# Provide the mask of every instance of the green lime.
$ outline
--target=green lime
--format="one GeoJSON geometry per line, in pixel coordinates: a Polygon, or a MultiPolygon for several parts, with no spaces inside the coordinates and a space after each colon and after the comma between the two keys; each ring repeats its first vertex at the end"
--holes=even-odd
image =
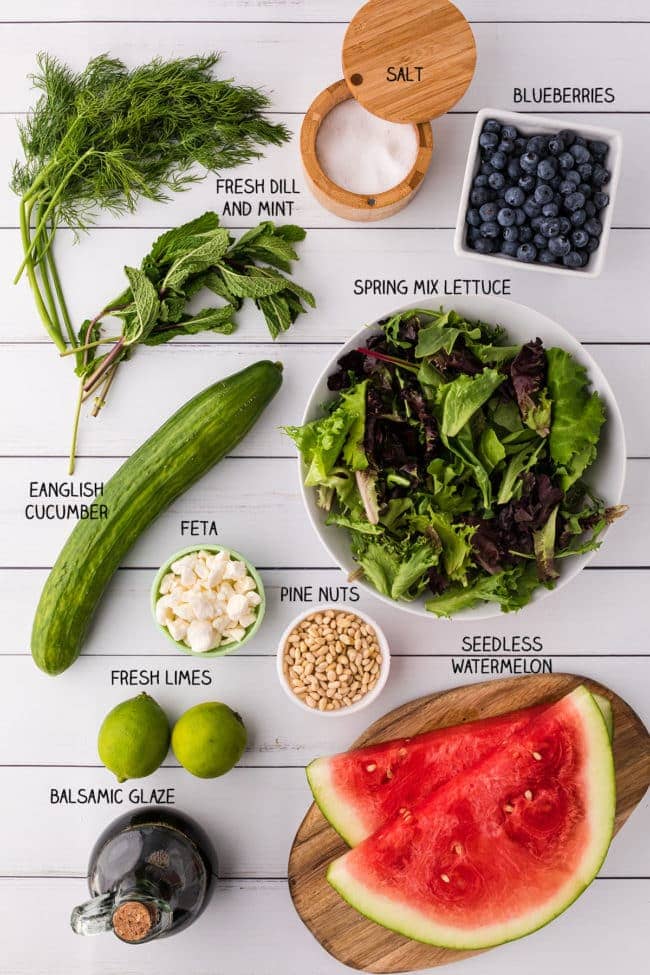
{"type": "Polygon", "coordinates": [[[136,696],[121,703],[108,713],[101,726],[98,737],[98,749],[100,758],[104,765],[115,774],[120,783],[128,779],[146,777],[158,769],[168,752],[170,739],[169,722],[164,712],[154,699],[145,693],[136,696]]]}
{"type": "Polygon", "coordinates": [[[192,707],[182,715],[174,727],[172,734],[172,749],[180,764],[193,775],[203,778],[212,778],[220,776],[231,770],[241,757],[246,746],[247,734],[242,718],[225,704],[216,702],[207,702],[192,707]]]}

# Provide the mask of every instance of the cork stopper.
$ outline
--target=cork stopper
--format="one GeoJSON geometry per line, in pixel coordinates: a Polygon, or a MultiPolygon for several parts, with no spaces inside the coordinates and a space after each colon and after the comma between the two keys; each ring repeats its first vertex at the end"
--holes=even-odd
{"type": "Polygon", "coordinates": [[[154,912],[145,904],[138,901],[125,901],[113,913],[112,920],[114,933],[123,941],[133,943],[143,940],[150,932],[154,924],[154,912]]]}

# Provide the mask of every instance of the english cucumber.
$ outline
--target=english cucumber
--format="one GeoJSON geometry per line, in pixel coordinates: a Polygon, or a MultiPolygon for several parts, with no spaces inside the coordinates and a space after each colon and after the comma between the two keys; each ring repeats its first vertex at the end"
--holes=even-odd
{"type": "MultiPolygon", "coordinates": [[[[80,520],[73,529],[45,583],[33,622],[31,649],[36,664],[49,675],[57,675],[66,670],[79,655],[91,619],[105,588],[126,554],[147,526],[172,502],[238,444],[254,424],[280,387],[282,381],[281,364],[261,361],[203,390],[167,420],[120,468],[106,484],[100,500],[109,509],[106,520],[80,520]]],[[[148,609],[144,600],[143,613],[148,609]]]]}

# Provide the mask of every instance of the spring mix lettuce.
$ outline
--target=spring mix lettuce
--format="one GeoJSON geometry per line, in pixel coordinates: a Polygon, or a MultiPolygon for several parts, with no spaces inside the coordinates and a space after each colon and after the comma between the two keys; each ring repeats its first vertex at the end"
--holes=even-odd
{"type": "Polygon", "coordinates": [[[319,506],[327,512],[327,524],[347,528],[359,573],[381,593],[395,600],[412,600],[427,592],[426,609],[445,617],[483,602],[497,602],[505,613],[523,607],[539,586],[554,587],[560,559],[597,549],[603,529],[627,510],[622,506],[607,508],[582,479],[595,459],[605,415],[604,403],[590,385],[586,370],[561,348],[545,348],[539,338],[522,345],[508,345],[502,329],[464,319],[454,311],[413,310],[386,319],[365,345],[342,356],[327,386],[339,395],[324,406],[324,416],[301,427],[286,427],[303,457],[306,486],[316,489],[319,506]]]}

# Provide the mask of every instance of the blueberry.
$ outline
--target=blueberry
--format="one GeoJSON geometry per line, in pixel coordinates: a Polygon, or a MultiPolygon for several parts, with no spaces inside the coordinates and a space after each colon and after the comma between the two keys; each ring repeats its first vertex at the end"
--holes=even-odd
{"type": "Polygon", "coordinates": [[[591,217],[595,216],[597,212],[597,208],[595,204],[592,200],[587,200],[584,207],[587,217],[591,217]]]}
{"type": "Polygon", "coordinates": [[[550,217],[548,218],[544,218],[540,227],[540,230],[543,236],[547,238],[554,238],[558,236],[560,232],[560,220],[556,217],[550,217]]]}
{"type": "Polygon", "coordinates": [[[566,195],[564,202],[564,208],[570,211],[575,211],[583,207],[585,202],[585,195],[577,190],[566,195]]]}
{"type": "Polygon", "coordinates": [[[558,204],[554,202],[546,203],[542,208],[542,215],[545,217],[554,217],[558,216],[559,212],[559,208],[558,204]]]}
{"type": "Polygon", "coordinates": [[[566,181],[571,182],[577,187],[581,182],[581,176],[577,170],[571,170],[570,172],[566,173],[565,178],[566,181]]]}
{"type": "Polygon", "coordinates": [[[490,160],[490,165],[496,170],[500,170],[505,169],[508,160],[505,153],[500,151],[496,151],[490,160]]]}
{"type": "Polygon", "coordinates": [[[526,215],[523,209],[518,206],[515,210],[515,222],[516,226],[520,227],[526,223],[526,215]]]}
{"type": "Polygon", "coordinates": [[[561,170],[570,170],[575,166],[575,161],[572,155],[568,152],[564,152],[559,156],[558,161],[561,170]]]}
{"type": "Polygon", "coordinates": [[[466,217],[466,222],[472,227],[477,227],[480,225],[481,221],[480,215],[478,210],[474,208],[470,208],[467,212],[466,217]]]}
{"type": "Polygon", "coordinates": [[[560,235],[567,235],[570,231],[572,229],[572,225],[570,220],[564,216],[560,216],[560,235]]]}
{"type": "Polygon", "coordinates": [[[594,217],[587,220],[584,225],[584,229],[593,237],[599,237],[602,233],[602,225],[601,221],[594,217]]]}
{"type": "Polygon", "coordinates": [[[498,145],[498,151],[505,153],[506,155],[510,155],[514,150],[514,141],[506,138],[502,138],[498,145]]]}
{"type": "Polygon", "coordinates": [[[565,151],[565,144],[560,135],[555,135],[550,138],[548,142],[548,151],[554,156],[559,156],[565,151]]]}
{"type": "Polygon", "coordinates": [[[474,242],[474,249],[478,252],[484,254],[492,254],[495,249],[495,243],[493,239],[489,239],[484,237],[481,237],[474,242]]]}
{"type": "Polygon", "coordinates": [[[480,174],[475,177],[473,184],[474,187],[485,187],[489,186],[489,177],[486,175],[480,174]]]}
{"type": "Polygon", "coordinates": [[[609,149],[608,144],[603,141],[597,140],[588,142],[588,147],[593,157],[597,159],[602,160],[606,157],[609,149]]]}
{"type": "Polygon", "coordinates": [[[519,138],[519,133],[517,129],[514,125],[503,125],[501,132],[502,138],[514,141],[519,138]]]}
{"type": "Polygon", "coordinates": [[[566,197],[575,192],[575,184],[571,181],[567,180],[563,180],[560,185],[559,192],[562,196],[566,197]]]}
{"type": "Polygon", "coordinates": [[[520,177],[521,173],[521,168],[519,162],[519,160],[515,158],[511,158],[508,163],[507,170],[508,175],[512,181],[516,181],[520,177]]]}
{"type": "Polygon", "coordinates": [[[506,180],[502,173],[498,172],[493,172],[488,178],[489,185],[493,190],[498,191],[502,190],[505,186],[506,180]]]}
{"type": "Polygon", "coordinates": [[[526,215],[530,218],[536,217],[541,215],[541,209],[540,205],[535,202],[534,198],[530,197],[524,202],[523,209],[526,215]]]}
{"type": "Polygon", "coordinates": [[[587,163],[583,163],[578,166],[578,171],[583,181],[591,180],[594,168],[592,163],[588,162],[587,163]]]}
{"type": "Polygon", "coordinates": [[[578,184],[578,191],[582,193],[588,200],[592,195],[592,188],[589,184],[585,183],[578,184]]]}
{"type": "Polygon", "coordinates": [[[535,202],[541,205],[547,204],[551,202],[553,198],[553,190],[546,184],[539,184],[534,191],[534,198],[535,202]]]}
{"type": "Polygon", "coordinates": [[[519,228],[519,241],[522,243],[526,243],[532,241],[533,235],[532,229],[529,226],[525,225],[519,228]]]}
{"type": "Polygon", "coordinates": [[[507,204],[514,207],[518,207],[522,205],[526,199],[524,191],[519,187],[509,187],[505,192],[504,196],[507,204]]]}
{"type": "Polygon", "coordinates": [[[497,238],[500,234],[500,228],[497,222],[492,220],[490,221],[486,221],[481,224],[479,229],[482,237],[489,238],[497,238]]]}
{"type": "Polygon", "coordinates": [[[519,237],[519,227],[512,225],[514,226],[506,226],[504,227],[502,236],[505,241],[512,242],[518,241],[519,237]]]}
{"type": "Polygon", "coordinates": [[[544,220],[543,216],[539,215],[540,216],[533,217],[530,221],[530,226],[532,230],[536,232],[540,229],[542,221],[544,220]]]}
{"type": "Polygon", "coordinates": [[[548,248],[555,257],[562,257],[571,250],[571,244],[565,235],[557,235],[557,236],[550,238],[548,242],[548,248]]]}
{"type": "Polygon", "coordinates": [[[518,182],[518,186],[526,192],[530,192],[534,190],[536,183],[535,177],[531,174],[525,174],[519,178],[518,182]]]}
{"type": "Polygon", "coordinates": [[[576,134],[575,139],[575,144],[584,147],[586,147],[587,143],[586,139],[576,134]]]}
{"type": "Polygon", "coordinates": [[[538,261],[543,264],[552,264],[555,262],[555,258],[551,251],[546,249],[539,251],[538,257],[538,261]]]}
{"type": "Polygon", "coordinates": [[[470,201],[473,206],[479,207],[486,203],[490,200],[491,195],[489,190],[480,186],[479,188],[473,189],[470,195],[470,201]]]}
{"type": "Polygon", "coordinates": [[[468,240],[473,242],[480,238],[480,231],[478,227],[470,226],[468,229],[467,234],[468,240]]]}
{"type": "MultiPolygon", "coordinates": [[[[596,191],[593,196],[593,203],[597,209],[601,209],[607,206],[609,202],[609,195],[604,192],[596,191]]],[[[594,214],[590,214],[591,217],[594,214]]]]}
{"type": "Polygon", "coordinates": [[[579,268],[583,266],[581,255],[577,251],[569,250],[569,252],[563,256],[563,263],[566,267],[575,268],[579,268]]]}
{"type": "Polygon", "coordinates": [[[502,128],[501,123],[494,119],[489,119],[484,123],[483,130],[484,133],[500,133],[502,128]]]}
{"type": "Polygon", "coordinates": [[[549,184],[554,191],[557,191],[562,181],[562,176],[559,174],[549,181],[549,184]]]}
{"type": "Polygon", "coordinates": [[[590,161],[591,155],[588,149],[576,139],[576,141],[569,151],[578,165],[590,161]]]}
{"type": "Polygon", "coordinates": [[[590,237],[586,249],[588,253],[592,253],[599,248],[600,240],[598,237],[590,237]]]}
{"type": "Polygon", "coordinates": [[[507,206],[498,211],[497,218],[498,223],[503,227],[512,227],[515,223],[515,211],[507,206]]]}
{"type": "Polygon", "coordinates": [[[599,165],[596,165],[593,172],[592,181],[595,185],[601,187],[607,184],[611,177],[611,173],[605,168],[599,165]]]}
{"type": "Polygon", "coordinates": [[[538,250],[546,248],[547,244],[547,239],[540,233],[538,232],[534,234],[532,242],[538,250]]]}
{"type": "Polygon", "coordinates": [[[573,211],[570,218],[571,222],[574,227],[580,227],[586,222],[587,218],[586,210],[584,208],[580,208],[580,209],[573,211]]]}
{"type": "Polygon", "coordinates": [[[479,144],[482,148],[491,149],[496,148],[499,142],[498,134],[490,131],[483,131],[479,138],[479,144]]]}
{"type": "Polygon", "coordinates": [[[520,166],[525,173],[532,174],[536,173],[539,162],[539,156],[534,152],[528,151],[520,157],[520,166]]]}
{"type": "Polygon", "coordinates": [[[534,262],[537,255],[537,248],[531,243],[523,243],[518,247],[516,255],[517,259],[525,263],[530,263],[534,262]]]}
{"type": "Polygon", "coordinates": [[[518,155],[522,155],[526,150],[527,140],[523,137],[517,137],[515,140],[515,153],[518,155]]]}
{"type": "Polygon", "coordinates": [[[491,221],[495,220],[498,212],[498,207],[496,203],[492,202],[487,202],[480,207],[479,213],[482,221],[491,221]]]}
{"type": "Polygon", "coordinates": [[[480,171],[481,175],[489,176],[493,171],[493,169],[489,163],[490,162],[485,162],[481,164],[480,171]]]}
{"type": "Polygon", "coordinates": [[[527,143],[527,152],[540,155],[542,153],[546,151],[548,139],[542,135],[535,135],[530,138],[527,143]]]}
{"type": "Polygon", "coordinates": [[[555,177],[557,170],[557,165],[554,158],[547,158],[540,161],[537,167],[537,174],[540,179],[547,180],[553,179],[555,177]]]}
{"type": "Polygon", "coordinates": [[[559,132],[559,136],[562,140],[567,148],[572,146],[576,139],[576,133],[572,130],[563,130],[559,132]]]}
{"type": "Polygon", "coordinates": [[[518,245],[516,241],[505,240],[501,245],[501,252],[506,255],[512,257],[516,257],[518,248],[518,245]]]}
{"type": "Polygon", "coordinates": [[[589,235],[585,229],[579,228],[572,232],[571,236],[571,240],[576,250],[579,250],[585,248],[589,240],[589,235]]]}

